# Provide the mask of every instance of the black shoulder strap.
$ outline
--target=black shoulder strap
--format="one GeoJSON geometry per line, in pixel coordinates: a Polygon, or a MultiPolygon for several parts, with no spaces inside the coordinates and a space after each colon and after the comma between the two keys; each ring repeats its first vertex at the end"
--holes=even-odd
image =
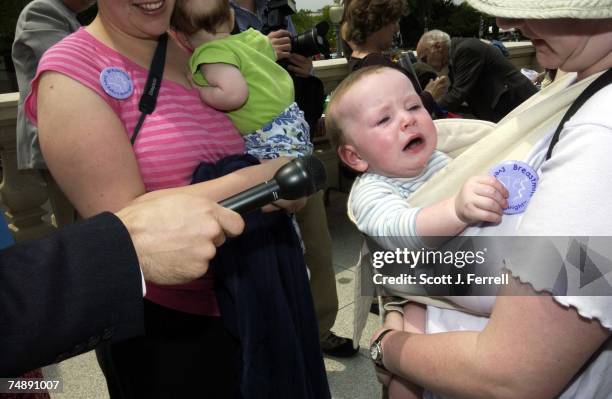
{"type": "Polygon", "coordinates": [[[152,60],[150,66],[146,84],[142,95],[139,102],[139,109],[141,113],[140,117],[134,129],[131,139],[132,146],[134,144],[137,136],[146,116],[147,115],[153,112],[156,106],[156,102],[161,85],[165,63],[168,34],[164,33],[158,40],[158,43],[152,60]]]}
{"type": "Polygon", "coordinates": [[[550,159],[554,147],[558,142],[560,134],[563,129],[565,122],[571,118],[578,110],[591,96],[604,87],[612,83],[612,68],[611,68],[591,83],[578,97],[572,104],[563,117],[557,128],[547,151],[546,160],[550,159]]]}

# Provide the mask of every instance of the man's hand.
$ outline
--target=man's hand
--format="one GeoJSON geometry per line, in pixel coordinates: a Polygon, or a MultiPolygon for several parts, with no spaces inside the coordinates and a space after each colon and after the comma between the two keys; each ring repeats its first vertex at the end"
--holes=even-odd
{"type": "Polygon", "coordinates": [[[434,80],[430,80],[424,89],[426,91],[430,93],[436,102],[440,100],[446,93],[449,85],[449,81],[448,77],[443,75],[439,77],[434,80]]]}
{"type": "Polygon", "coordinates": [[[277,60],[288,59],[289,64],[286,68],[297,76],[302,77],[306,77],[310,76],[313,69],[313,63],[311,59],[295,53],[292,53],[291,44],[291,37],[289,31],[285,30],[277,30],[269,33],[267,36],[271,43],[276,54],[277,60]]]}
{"type": "Polygon", "coordinates": [[[309,58],[292,52],[288,58],[289,64],[287,67],[288,70],[292,72],[297,76],[301,77],[306,78],[310,76],[313,69],[313,61],[309,58]]]}
{"type": "Polygon", "coordinates": [[[291,42],[290,35],[289,31],[285,30],[278,30],[270,32],[267,36],[276,54],[277,60],[289,58],[291,51],[291,42]]]}
{"type": "Polygon", "coordinates": [[[150,200],[144,195],[116,214],[125,225],[132,239],[145,280],[158,284],[178,284],[187,282],[203,276],[208,269],[209,261],[216,255],[216,248],[223,244],[226,238],[240,234],[244,228],[244,223],[240,215],[222,207],[208,199],[192,195],[182,194],[169,194],[150,200]]]}
{"type": "Polygon", "coordinates": [[[455,211],[458,218],[463,222],[469,224],[480,222],[500,223],[502,217],[503,211],[508,205],[507,199],[509,194],[506,188],[495,177],[489,176],[476,176],[471,178],[465,183],[460,192],[454,199],[455,211]]]}

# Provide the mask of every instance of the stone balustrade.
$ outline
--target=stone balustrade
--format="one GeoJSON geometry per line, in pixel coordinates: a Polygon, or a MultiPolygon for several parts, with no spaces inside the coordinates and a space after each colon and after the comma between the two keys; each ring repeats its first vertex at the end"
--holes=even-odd
{"type": "Polygon", "coordinates": [[[536,58],[535,49],[530,41],[522,41],[520,42],[504,42],[504,44],[508,50],[509,53],[508,58],[510,62],[518,68],[526,68],[541,71],[541,68],[538,64],[536,58]]]}
{"type": "MultiPolygon", "coordinates": [[[[337,59],[314,61],[314,67],[315,75],[323,81],[326,93],[330,93],[348,73],[347,59],[343,58],[337,59]]],[[[523,67],[536,70],[540,69],[535,58],[535,50],[530,41],[524,41],[520,42],[506,42],[504,43],[509,53],[508,60],[519,69],[523,67]]]]}
{"type": "MultiPolygon", "coordinates": [[[[43,218],[48,212],[42,207],[49,200],[48,188],[38,172],[32,171],[18,171],[16,161],[16,146],[15,135],[18,97],[18,93],[0,94],[0,159],[2,163],[2,181],[0,185],[0,207],[5,209],[4,214],[9,224],[9,228],[17,240],[37,238],[51,231],[54,227],[43,218]]],[[[314,74],[323,81],[326,93],[330,93],[347,74],[348,70],[346,59],[340,59],[314,61],[314,74]]],[[[318,138],[315,143],[315,153],[324,163],[328,176],[328,187],[339,187],[338,162],[335,152],[331,148],[327,140],[318,138]]],[[[515,66],[537,69],[534,50],[530,42],[518,42],[514,43],[505,43],[510,53],[509,59],[515,66]]]]}
{"type": "Polygon", "coordinates": [[[43,236],[53,229],[52,225],[43,220],[43,216],[48,212],[41,207],[47,202],[48,197],[45,183],[37,171],[17,171],[15,132],[16,128],[17,106],[19,97],[18,93],[9,93],[0,95],[0,158],[2,162],[2,181],[0,185],[0,200],[6,210],[4,214],[9,224],[9,228],[16,240],[34,239],[43,236]]]}

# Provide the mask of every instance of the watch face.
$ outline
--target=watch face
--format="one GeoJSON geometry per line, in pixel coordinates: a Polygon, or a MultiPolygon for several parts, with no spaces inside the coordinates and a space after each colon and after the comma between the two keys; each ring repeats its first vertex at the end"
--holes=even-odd
{"type": "Polygon", "coordinates": [[[379,356],[379,350],[378,345],[375,344],[371,346],[370,351],[371,356],[372,360],[378,360],[379,356]]]}

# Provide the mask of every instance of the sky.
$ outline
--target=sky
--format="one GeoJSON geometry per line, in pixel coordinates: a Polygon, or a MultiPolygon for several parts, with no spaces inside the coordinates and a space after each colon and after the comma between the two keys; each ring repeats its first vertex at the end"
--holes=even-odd
{"type": "Polygon", "coordinates": [[[303,9],[307,9],[313,11],[314,11],[318,10],[327,5],[331,5],[334,4],[333,0],[296,0],[296,6],[298,10],[303,9]]]}

